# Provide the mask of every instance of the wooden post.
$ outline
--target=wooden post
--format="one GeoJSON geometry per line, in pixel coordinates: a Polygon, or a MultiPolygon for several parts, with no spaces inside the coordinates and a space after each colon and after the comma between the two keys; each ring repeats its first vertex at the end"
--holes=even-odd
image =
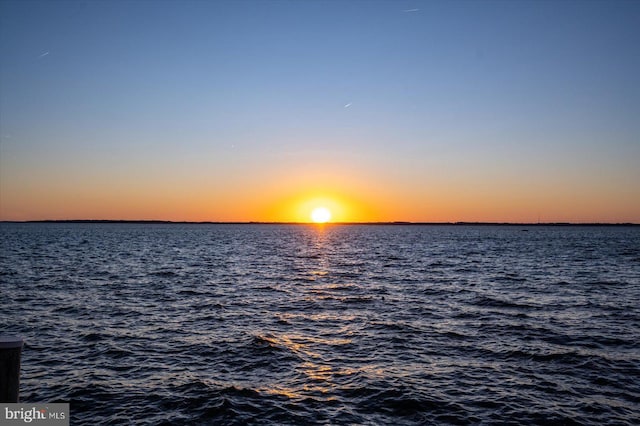
{"type": "Polygon", "coordinates": [[[20,360],[23,343],[23,339],[15,336],[0,335],[0,403],[18,403],[19,397],[20,360]]]}

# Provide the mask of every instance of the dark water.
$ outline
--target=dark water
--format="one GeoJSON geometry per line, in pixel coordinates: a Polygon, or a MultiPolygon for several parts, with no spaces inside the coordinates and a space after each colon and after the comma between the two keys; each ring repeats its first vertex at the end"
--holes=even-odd
{"type": "Polygon", "coordinates": [[[23,355],[21,398],[27,402],[71,402],[72,424],[593,424],[640,424],[640,227],[528,227],[409,226],[163,225],[105,224],[0,224],[1,332],[22,334],[27,342],[23,355]]]}

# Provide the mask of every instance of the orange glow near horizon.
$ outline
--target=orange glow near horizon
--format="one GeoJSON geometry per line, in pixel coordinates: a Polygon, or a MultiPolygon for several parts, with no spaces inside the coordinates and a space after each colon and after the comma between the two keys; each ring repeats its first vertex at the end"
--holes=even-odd
{"type": "Polygon", "coordinates": [[[296,222],[302,223],[315,222],[313,215],[317,209],[324,208],[331,213],[331,222],[350,222],[348,209],[345,202],[332,197],[322,196],[298,196],[284,201],[275,207],[278,211],[278,217],[273,221],[296,222]]]}
{"type": "Polygon", "coordinates": [[[220,169],[201,168],[194,177],[180,164],[169,170],[159,167],[146,175],[117,174],[81,163],[58,169],[56,164],[41,164],[39,168],[28,172],[11,165],[0,170],[0,220],[58,220],[81,219],[116,220],[154,220],[204,222],[261,222],[312,223],[311,215],[314,209],[325,206],[331,213],[330,223],[374,222],[509,222],[520,223],[553,222],[640,222],[640,197],[636,197],[637,190],[621,183],[613,188],[598,183],[596,177],[584,183],[563,183],[563,176],[547,175],[531,181],[507,174],[482,175],[470,167],[440,170],[435,166],[424,170],[410,164],[396,172],[379,164],[367,165],[346,157],[319,156],[315,155],[288,157],[281,163],[249,161],[242,167],[229,161],[220,169]],[[587,185],[590,190],[579,190],[581,185],[587,185]]]}
{"type": "Polygon", "coordinates": [[[482,196],[451,191],[447,193],[433,189],[414,195],[386,190],[378,195],[355,190],[360,196],[327,191],[284,193],[270,187],[235,191],[208,191],[204,188],[186,193],[177,191],[167,192],[127,188],[117,193],[106,190],[97,192],[66,188],[49,191],[3,191],[0,209],[0,220],[63,220],[74,219],[143,220],[246,222],[250,221],[310,223],[313,210],[323,206],[331,211],[331,223],[404,221],[415,222],[447,222],[470,221],[534,223],[539,222],[638,222],[638,201],[629,201],[630,213],[620,214],[613,203],[604,203],[580,197],[568,198],[561,192],[533,193],[523,197],[516,194],[495,192],[482,196]]]}
{"type": "Polygon", "coordinates": [[[266,221],[281,222],[310,223],[330,222],[335,223],[362,222],[375,220],[375,214],[373,210],[367,203],[348,196],[327,191],[307,194],[303,193],[296,195],[281,198],[273,203],[263,214],[266,221]],[[320,209],[327,209],[322,215],[329,213],[329,217],[323,220],[318,213],[320,209]]]}
{"type": "Polygon", "coordinates": [[[0,180],[0,220],[59,220],[82,219],[119,220],[155,220],[205,222],[281,222],[310,223],[313,210],[323,206],[331,212],[331,223],[408,221],[413,222],[456,222],[460,221],[533,223],[538,222],[640,222],[640,201],[622,187],[615,191],[597,191],[575,193],[572,188],[564,188],[543,180],[523,194],[517,184],[490,182],[470,188],[462,182],[442,182],[434,178],[423,181],[421,188],[413,186],[412,181],[392,176],[381,179],[373,173],[324,164],[314,168],[297,166],[284,170],[267,170],[255,178],[240,176],[223,186],[217,184],[217,176],[197,182],[186,179],[167,180],[160,176],[128,181],[51,179],[46,183],[36,175],[31,175],[11,186],[6,179],[0,180]],[[628,200],[622,208],[617,199],[628,200]]]}

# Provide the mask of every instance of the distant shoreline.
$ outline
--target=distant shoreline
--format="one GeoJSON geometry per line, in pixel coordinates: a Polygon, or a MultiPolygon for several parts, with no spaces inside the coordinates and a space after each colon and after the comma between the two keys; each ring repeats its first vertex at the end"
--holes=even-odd
{"type": "Polygon", "coordinates": [[[317,224],[309,222],[273,222],[251,221],[240,221],[236,222],[226,221],[176,221],[154,220],[103,220],[81,219],[76,219],[72,220],[40,220],[18,221],[0,221],[0,223],[24,223],[81,224],[155,224],[178,225],[318,225],[322,226],[341,225],[374,225],[397,226],[512,226],[525,226],[529,227],[548,226],[596,226],[635,227],[640,226],[640,223],[589,223],[559,222],[537,223],[499,222],[412,222],[404,221],[382,222],[332,222],[324,224],[317,224]]]}

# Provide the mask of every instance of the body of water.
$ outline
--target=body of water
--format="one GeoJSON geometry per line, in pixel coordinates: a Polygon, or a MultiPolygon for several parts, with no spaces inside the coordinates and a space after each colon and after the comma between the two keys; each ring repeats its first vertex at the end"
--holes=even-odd
{"type": "Polygon", "coordinates": [[[363,424],[640,424],[640,227],[292,225],[62,224],[4,224],[0,224],[0,333],[20,334],[26,341],[22,360],[21,399],[25,402],[71,402],[71,424],[333,424],[340,425],[363,424]]]}

